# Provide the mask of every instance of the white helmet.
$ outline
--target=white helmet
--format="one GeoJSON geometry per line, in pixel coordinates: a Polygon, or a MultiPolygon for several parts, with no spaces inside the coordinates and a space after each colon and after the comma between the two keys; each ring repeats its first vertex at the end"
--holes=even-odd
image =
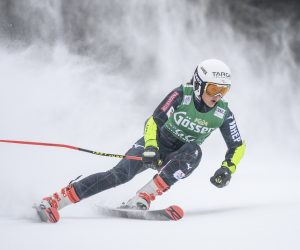
{"type": "Polygon", "coordinates": [[[196,97],[200,99],[203,93],[206,83],[215,83],[215,84],[231,86],[231,72],[228,66],[223,62],[219,60],[215,59],[209,59],[200,63],[197,67],[195,71],[193,76],[192,81],[194,92],[196,97]]]}

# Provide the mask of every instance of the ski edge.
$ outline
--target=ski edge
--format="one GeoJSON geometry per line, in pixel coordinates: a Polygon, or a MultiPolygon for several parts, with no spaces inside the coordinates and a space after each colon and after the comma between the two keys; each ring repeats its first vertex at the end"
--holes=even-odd
{"type": "Polygon", "coordinates": [[[179,220],[183,218],[184,214],[183,210],[177,205],[172,205],[168,207],[163,209],[151,210],[138,210],[132,209],[116,208],[97,206],[100,213],[111,217],[115,217],[131,219],[147,220],[168,221],[175,221],[179,220]]]}

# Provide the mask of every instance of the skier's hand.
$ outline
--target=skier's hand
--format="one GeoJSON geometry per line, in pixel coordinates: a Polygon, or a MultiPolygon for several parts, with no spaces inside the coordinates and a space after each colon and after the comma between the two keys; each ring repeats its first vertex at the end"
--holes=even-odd
{"type": "Polygon", "coordinates": [[[212,184],[219,188],[222,188],[229,184],[229,183],[231,179],[231,171],[226,167],[223,166],[217,170],[214,175],[214,176],[211,177],[210,180],[212,184]]]}
{"type": "Polygon", "coordinates": [[[156,147],[150,147],[152,146],[145,148],[144,153],[142,155],[142,159],[144,164],[151,168],[155,169],[155,170],[159,167],[161,160],[160,162],[160,158],[158,150],[156,147]]]}

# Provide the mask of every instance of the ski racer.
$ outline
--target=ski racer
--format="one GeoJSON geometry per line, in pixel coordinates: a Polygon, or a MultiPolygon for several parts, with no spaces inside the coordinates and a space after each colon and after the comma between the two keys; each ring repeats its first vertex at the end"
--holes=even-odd
{"type": "Polygon", "coordinates": [[[220,167],[210,179],[211,183],[220,189],[229,184],[231,177],[244,154],[245,144],[242,140],[232,111],[228,108],[228,103],[223,100],[223,96],[228,92],[231,86],[231,73],[229,67],[221,61],[216,59],[208,59],[198,65],[190,82],[179,86],[168,94],[145,123],[144,136],[135,143],[125,155],[142,156],[142,161],[123,159],[113,168],[105,172],[96,173],[77,181],[73,181],[66,187],[48,197],[43,198],[38,206],[44,221],[53,223],[58,221],[60,217],[58,211],[66,206],[77,202],[103,191],[117,186],[127,182],[135,176],[149,168],[157,171],[153,178],[144,186],[137,191],[136,195],[129,200],[123,207],[133,209],[149,209],[151,201],[155,200],[156,196],[161,195],[178,181],[187,177],[194,171],[199,164],[202,156],[202,152],[200,146],[213,131],[219,128],[228,148],[220,167]]]}

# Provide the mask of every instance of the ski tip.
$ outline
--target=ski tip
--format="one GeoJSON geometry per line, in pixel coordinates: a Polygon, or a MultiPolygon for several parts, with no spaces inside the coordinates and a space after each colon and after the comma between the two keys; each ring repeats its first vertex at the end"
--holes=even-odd
{"type": "Polygon", "coordinates": [[[180,207],[176,205],[173,205],[169,207],[166,210],[166,211],[171,220],[179,220],[184,216],[184,212],[183,211],[180,207]]]}

